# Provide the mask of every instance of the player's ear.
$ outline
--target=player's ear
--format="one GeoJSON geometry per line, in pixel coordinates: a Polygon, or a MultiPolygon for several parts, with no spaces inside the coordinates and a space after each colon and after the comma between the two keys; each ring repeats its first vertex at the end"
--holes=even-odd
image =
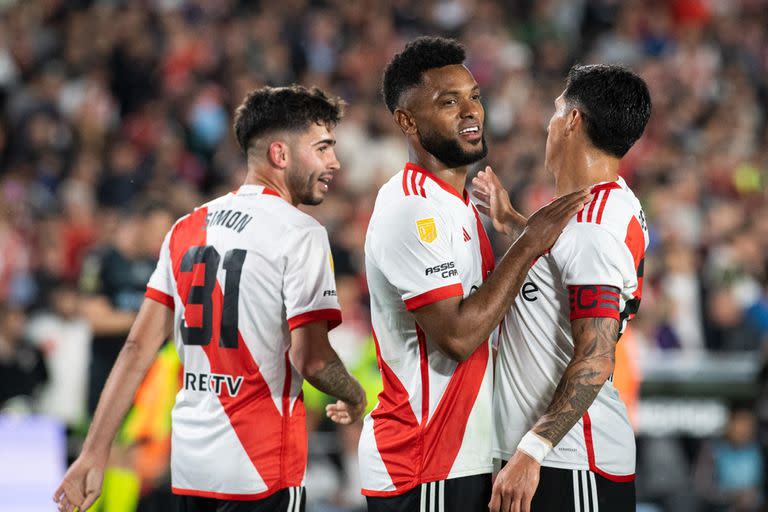
{"type": "Polygon", "coordinates": [[[566,135],[567,135],[582,127],[584,119],[583,114],[579,109],[575,108],[571,108],[566,115],[565,129],[566,135]]]}
{"type": "Polygon", "coordinates": [[[267,156],[271,165],[274,167],[284,170],[289,164],[290,156],[290,149],[288,145],[285,141],[275,140],[268,145],[267,156]]]}
{"type": "Polygon", "coordinates": [[[417,132],[417,128],[416,123],[414,118],[410,112],[406,110],[398,108],[393,114],[393,117],[396,123],[401,129],[405,135],[409,135],[413,134],[417,132]]]}

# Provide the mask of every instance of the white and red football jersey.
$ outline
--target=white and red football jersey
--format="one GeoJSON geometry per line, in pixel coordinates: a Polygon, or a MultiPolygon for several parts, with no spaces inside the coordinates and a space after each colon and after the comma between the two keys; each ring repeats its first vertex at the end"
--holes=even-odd
{"type": "Polygon", "coordinates": [[[174,337],[183,366],[183,381],[172,412],[172,489],[177,494],[229,499],[261,499],[283,488],[303,485],[307,455],[307,437],[304,406],[301,397],[302,377],[289,362],[290,330],[310,322],[327,320],[331,329],[341,322],[328,237],[324,227],[267,188],[246,184],[237,191],[212,201],[179,220],[165,238],[156,270],[149,281],[146,296],[174,309],[174,337]]]}
{"type": "Polygon", "coordinates": [[[375,409],[365,418],[359,449],[363,494],[367,496],[392,496],[401,494],[425,482],[492,472],[491,439],[492,361],[489,342],[483,343],[466,361],[459,363],[443,354],[417,324],[411,311],[446,298],[467,296],[483,283],[494,266],[493,253],[477,211],[464,190],[463,196],[428,171],[410,163],[380,189],[366,236],[365,249],[366,270],[370,296],[372,324],[383,388],[375,409]]]}
{"type": "MultiPolygon", "coordinates": [[[[501,327],[494,393],[495,457],[507,460],[515,453],[519,441],[543,414],[551,401],[555,390],[575,351],[570,322],[574,319],[586,317],[613,317],[620,321],[619,336],[638,309],[641,296],[644,255],[649,240],[641,205],[622,178],[616,181],[596,185],[592,190],[592,201],[570,221],[550,251],[538,258],[532,266],[511,309],[506,316],[501,327]]],[[[623,403],[609,378],[585,414],[543,461],[544,466],[569,469],[590,470],[614,481],[629,481],[635,478],[635,448],[634,435],[623,403]]]]}

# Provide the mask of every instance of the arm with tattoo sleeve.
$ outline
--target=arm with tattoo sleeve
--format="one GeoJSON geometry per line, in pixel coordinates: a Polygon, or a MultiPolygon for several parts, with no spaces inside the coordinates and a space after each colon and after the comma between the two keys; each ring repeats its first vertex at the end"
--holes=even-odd
{"type": "Polygon", "coordinates": [[[523,440],[509,462],[499,473],[494,484],[489,508],[492,512],[507,511],[511,505],[513,510],[529,511],[531,502],[538,485],[540,474],[540,462],[544,456],[539,445],[549,444],[550,449],[559,443],[567,432],[575,425],[592,403],[603,385],[613,371],[618,320],[613,317],[585,317],[574,319],[571,323],[575,348],[573,357],[564,372],[550,404],[542,416],[523,440]],[[534,437],[532,444],[522,446],[528,436],[534,437]]]}
{"type": "Polygon", "coordinates": [[[592,403],[600,390],[613,371],[615,360],[616,337],[619,327],[618,322],[615,318],[599,317],[575,319],[572,323],[572,330],[574,341],[574,355],[563,374],[548,408],[532,429],[534,433],[549,441],[553,446],[557,445],[569,430],[575,425],[592,403]]]}

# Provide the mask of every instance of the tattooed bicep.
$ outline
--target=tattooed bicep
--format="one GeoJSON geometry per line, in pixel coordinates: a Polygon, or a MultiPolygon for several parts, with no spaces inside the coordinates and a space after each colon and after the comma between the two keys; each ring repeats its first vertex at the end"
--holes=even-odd
{"type": "Polygon", "coordinates": [[[611,317],[590,317],[576,319],[571,322],[573,339],[574,339],[574,355],[586,358],[599,357],[609,357],[613,361],[619,326],[619,321],[611,317]]]}

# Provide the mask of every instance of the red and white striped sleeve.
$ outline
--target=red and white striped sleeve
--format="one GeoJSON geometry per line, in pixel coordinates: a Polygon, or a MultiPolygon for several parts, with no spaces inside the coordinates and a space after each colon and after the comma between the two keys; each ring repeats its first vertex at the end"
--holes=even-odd
{"type": "Polygon", "coordinates": [[[172,269],[169,247],[172,229],[166,236],[161,247],[159,258],[155,270],[151,276],[147,285],[145,296],[160,303],[165,305],[171,309],[174,309],[175,305],[174,297],[176,293],[175,281],[172,269]]]}

